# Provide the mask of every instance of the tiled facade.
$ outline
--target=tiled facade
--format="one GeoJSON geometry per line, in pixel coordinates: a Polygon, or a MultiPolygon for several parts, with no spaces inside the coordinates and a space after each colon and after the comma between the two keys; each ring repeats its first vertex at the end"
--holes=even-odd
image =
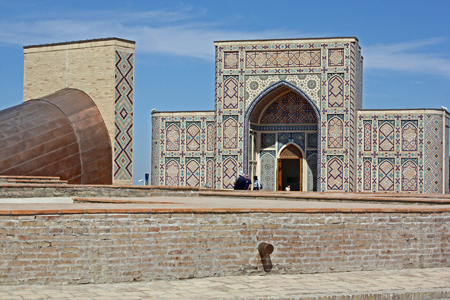
{"type": "Polygon", "coordinates": [[[400,192],[443,193],[448,182],[442,174],[448,173],[448,163],[444,159],[448,143],[448,124],[449,114],[442,110],[404,111],[362,111],[362,59],[357,38],[325,38],[319,39],[215,42],[216,53],[215,92],[215,111],[190,113],[176,112],[157,112],[152,114],[152,183],[156,185],[184,185],[225,189],[231,188],[239,170],[259,177],[265,190],[275,190],[277,185],[280,154],[288,145],[294,145],[299,151],[302,161],[300,175],[302,190],[357,192],[400,192]]]}
{"type": "Polygon", "coordinates": [[[444,123],[449,121],[448,114],[441,110],[362,110],[358,112],[357,157],[357,192],[388,192],[441,193],[448,192],[448,182],[443,174],[448,174],[448,157],[445,153],[448,143],[446,135],[448,128],[444,123]]]}

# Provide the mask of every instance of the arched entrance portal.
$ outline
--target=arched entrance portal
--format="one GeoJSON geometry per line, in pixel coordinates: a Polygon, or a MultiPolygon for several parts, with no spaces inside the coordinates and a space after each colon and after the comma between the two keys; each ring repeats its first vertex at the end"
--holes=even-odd
{"type": "Polygon", "coordinates": [[[281,81],[268,88],[252,101],[246,111],[244,135],[244,168],[250,176],[257,175],[264,186],[264,190],[284,190],[287,185],[291,185],[291,190],[310,191],[317,190],[317,183],[320,177],[318,170],[320,158],[320,151],[318,143],[320,139],[320,131],[317,127],[320,123],[320,114],[316,105],[298,88],[287,82],[281,81]]]}
{"type": "Polygon", "coordinates": [[[303,190],[302,187],[303,160],[303,156],[300,149],[294,145],[290,144],[281,151],[280,156],[277,161],[277,191],[285,190],[288,185],[291,191],[299,191],[303,190]]]}

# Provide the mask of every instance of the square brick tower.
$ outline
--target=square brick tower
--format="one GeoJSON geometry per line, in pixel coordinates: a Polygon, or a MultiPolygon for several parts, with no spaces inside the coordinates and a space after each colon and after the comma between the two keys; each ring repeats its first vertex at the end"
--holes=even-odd
{"type": "Polygon", "coordinates": [[[45,96],[65,88],[73,88],[81,90],[88,94],[96,104],[105,122],[111,141],[113,152],[113,183],[119,185],[132,185],[133,173],[133,148],[134,98],[134,62],[135,42],[116,38],[100,39],[31,46],[24,47],[24,81],[23,96],[25,101],[45,96]]]}

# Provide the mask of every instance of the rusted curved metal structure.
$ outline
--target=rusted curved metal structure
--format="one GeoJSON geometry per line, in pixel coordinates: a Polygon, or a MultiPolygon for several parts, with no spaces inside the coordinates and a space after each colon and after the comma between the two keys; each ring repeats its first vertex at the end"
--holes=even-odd
{"type": "Polygon", "coordinates": [[[107,129],[102,117],[96,105],[90,97],[82,91],[74,89],[63,89],[51,95],[28,101],[0,112],[0,175],[58,176],[72,184],[112,184],[112,151],[111,144],[107,129]]]}

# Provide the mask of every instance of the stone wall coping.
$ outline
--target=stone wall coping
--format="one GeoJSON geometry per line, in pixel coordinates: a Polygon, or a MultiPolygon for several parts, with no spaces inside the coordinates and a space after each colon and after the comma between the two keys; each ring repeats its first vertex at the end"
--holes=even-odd
{"type": "Polygon", "coordinates": [[[75,214],[184,214],[188,213],[199,214],[226,214],[249,213],[347,213],[351,214],[358,213],[416,213],[429,214],[450,212],[450,207],[446,208],[433,208],[429,207],[419,208],[337,208],[129,208],[126,207],[122,208],[108,208],[62,209],[23,209],[0,210],[0,215],[52,215],[75,214]]]}

